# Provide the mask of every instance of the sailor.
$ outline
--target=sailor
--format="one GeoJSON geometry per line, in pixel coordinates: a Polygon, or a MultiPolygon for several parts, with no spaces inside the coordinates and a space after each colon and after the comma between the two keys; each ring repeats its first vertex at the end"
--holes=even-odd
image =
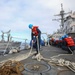
{"type": "Polygon", "coordinates": [[[33,26],[33,24],[29,24],[29,28],[31,29],[31,38],[33,44],[35,42],[33,41],[35,37],[36,39],[35,43],[36,51],[37,53],[34,55],[38,54],[39,50],[40,50],[40,46],[41,36],[41,32],[39,28],[37,27],[39,26],[33,26]]]}
{"type": "Polygon", "coordinates": [[[73,53],[73,52],[75,49],[75,45],[74,41],[71,36],[65,35],[63,39],[63,45],[64,45],[63,49],[67,49],[68,51],[68,53],[73,53]]]}

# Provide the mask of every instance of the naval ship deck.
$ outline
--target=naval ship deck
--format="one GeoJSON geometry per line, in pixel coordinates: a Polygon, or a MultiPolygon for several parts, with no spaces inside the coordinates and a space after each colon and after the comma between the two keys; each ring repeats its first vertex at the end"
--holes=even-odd
{"type": "MultiPolygon", "coordinates": [[[[10,55],[0,56],[0,62],[3,62],[9,59],[13,60],[17,60],[20,59],[20,61],[24,64],[25,68],[24,72],[23,70],[23,75],[75,75],[75,72],[74,72],[65,66],[60,66],[49,63],[47,60],[43,61],[45,60],[37,61],[36,59],[32,59],[32,56],[34,55],[32,55],[26,59],[24,59],[27,52],[29,52],[29,50],[24,50],[19,53],[12,54],[10,55]],[[35,70],[31,71],[33,70],[28,68],[30,68],[30,65],[32,68],[31,64],[32,66],[35,62],[36,64],[39,63],[45,63],[43,65],[48,67],[47,71],[46,69],[44,73],[44,66],[40,72],[38,71],[32,72],[35,70]],[[25,67],[28,66],[29,66],[29,67],[25,67]],[[42,70],[42,74],[41,72],[42,70]]],[[[59,54],[64,54],[66,55],[62,55],[55,57],[59,59],[61,58],[68,61],[73,62],[75,62],[75,51],[73,55],[72,54],[68,54],[67,51],[65,51],[59,48],[51,46],[43,46],[41,51],[40,52],[43,57],[49,59],[54,56],[58,55],[59,54]]]]}

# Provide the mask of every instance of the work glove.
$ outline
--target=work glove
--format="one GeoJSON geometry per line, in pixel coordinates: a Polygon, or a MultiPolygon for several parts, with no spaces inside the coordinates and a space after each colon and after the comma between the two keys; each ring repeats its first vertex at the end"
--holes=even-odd
{"type": "Polygon", "coordinates": [[[35,37],[38,38],[38,36],[35,37]]]}
{"type": "Polygon", "coordinates": [[[32,42],[33,43],[34,43],[33,39],[32,42]]]}

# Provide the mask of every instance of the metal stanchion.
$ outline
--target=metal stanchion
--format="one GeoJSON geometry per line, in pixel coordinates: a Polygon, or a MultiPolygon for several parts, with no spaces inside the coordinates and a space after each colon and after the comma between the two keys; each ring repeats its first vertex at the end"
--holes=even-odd
{"type": "Polygon", "coordinates": [[[68,47],[69,51],[73,54],[73,52],[70,47],[68,47]]]}

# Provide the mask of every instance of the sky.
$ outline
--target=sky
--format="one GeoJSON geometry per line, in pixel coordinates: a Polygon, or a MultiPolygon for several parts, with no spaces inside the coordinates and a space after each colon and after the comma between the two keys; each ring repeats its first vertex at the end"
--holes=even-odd
{"type": "MultiPolygon", "coordinates": [[[[56,30],[60,28],[60,22],[54,21],[51,19],[57,19],[61,17],[59,16],[53,16],[60,13],[61,7],[61,2],[63,5],[63,10],[64,8],[65,12],[68,12],[72,10],[73,11],[75,11],[75,0],[0,0],[0,35],[2,34],[1,31],[7,32],[7,31],[11,30],[11,36],[24,39],[26,39],[30,40],[31,38],[31,31],[28,27],[29,24],[33,24],[35,27],[35,25],[38,26],[42,33],[53,34],[53,32],[54,32],[58,31],[56,30]]],[[[42,37],[46,37],[47,39],[46,34],[42,34],[42,37]]],[[[20,40],[22,39],[18,39],[20,40]]]]}

